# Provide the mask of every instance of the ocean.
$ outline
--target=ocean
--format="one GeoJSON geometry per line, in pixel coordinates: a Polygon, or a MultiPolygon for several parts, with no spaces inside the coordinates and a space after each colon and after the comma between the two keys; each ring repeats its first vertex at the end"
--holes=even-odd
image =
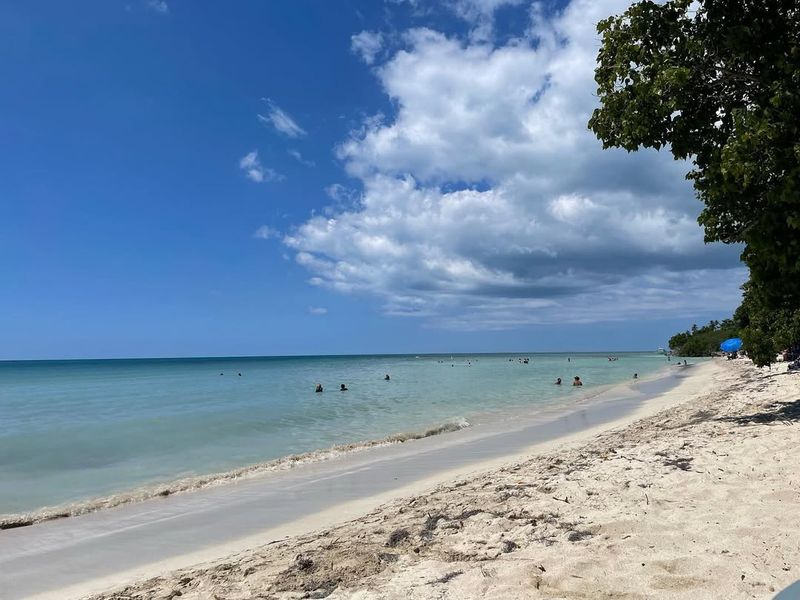
{"type": "Polygon", "coordinates": [[[665,357],[655,353],[618,353],[614,362],[605,354],[488,354],[89,360],[0,362],[0,514],[34,513],[45,507],[88,504],[95,498],[138,493],[140,497],[197,485],[215,478],[206,476],[246,469],[288,468],[296,462],[315,460],[370,445],[447,432],[485,421],[512,419],[522,411],[531,413],[591,395],[605,386],[651,375],[668,365],[665,357]],[[585,383],[580,389],[570,386],[575,374],[585,383]],[[558,376],[565,382],[561,387],[552,384],[558,376]],[[317,382],[324,387],[323,393],[314,393],[317,382]],[[338,391],[343,382],[349,391],[338,391]],[[174,486],[179,479],[189,484],[174,486]]]}

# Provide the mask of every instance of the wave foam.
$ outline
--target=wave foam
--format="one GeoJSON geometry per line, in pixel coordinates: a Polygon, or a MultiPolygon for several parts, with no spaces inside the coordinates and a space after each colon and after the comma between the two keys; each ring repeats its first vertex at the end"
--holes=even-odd
{"type": "Polygon", "coordinates": [[[401,443],[461,430],[470,426],[469,422],[462,418],[423,431],[393,434],[380,439],[336,445],[326,449],[292,455],[224,472],[178,479],[170,483],[149,485],[104,497],[46,508],[28,513],[0,515],[0,530],[27,526],[46,521],[74,516],[127,504],[160,497],[166,497],[176,493],[197,490],[267,473],[295,468],[300,465],[328,460],[342,455],[361,451],[371,448],[401,443]]]}

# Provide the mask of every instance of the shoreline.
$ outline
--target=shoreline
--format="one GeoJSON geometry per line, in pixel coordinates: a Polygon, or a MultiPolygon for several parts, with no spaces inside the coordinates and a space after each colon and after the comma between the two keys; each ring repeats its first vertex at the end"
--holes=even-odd
{"type": "MultiPolygon", "coordinates": [[[[477,419],[470,420],[463,417],[455,417],[438,424],[432,424],[421,430],[391,433],[381,438],[342,443],[332,446],[284,456],[223,471],[179,477],[172,480],[141,485],[109,494],[21,512],[0,514],[0,531],[30,526],[50,521],[74,517],[131,504],[161,499],[177,494],[189,493],[264,476],[314,463],[324,462],[344,456],[394,444],[400,444],[443,434],[455,433],[474,426],[476,422],[481,428],[492,422],[487,413],[477,415],[477,419]]],[[[562,397],[536,405],[534,414],[530,408],[522,409],[518,407],[502,413],[507,417],[533,420],[576,410],[578,406],[604,394],[624,391],[630,393],[634,391],[631,381],[626,380],[615,383],[605,384],[581,392],[577,398],[571,398],[566,390],[562,397]]],[[[665,365],[660,369],[641,378],[634,385],[645,385],[649,382],[666,378],[675,372],[672,365],[665,365]]],[[[569,385],[565,384],[565,390],[569,389],[569,385]]]]}
{"type": "Polygon", "coordinates": [[[183,493],[195,492],[214,487],[291,469],[307,464],[327,461],[343,455],[365,451],[373,448],[402,443],[457,431],[470,426],[466,421],[452,421],[418,432],[392,434],[380,439],[341,444],[329,448],[289,455],[227,471],[181,478],[165,483],[150,484],[103,497],[89,499],[23,513],[0,514],[0,531],[25,527],[55,520],[74,517],[135,503],[145,502],[183,493]]]}
{"type": "MultiPolygon", "coordinates": [[[[299,519],[290,520],[277,527],[263,528],[251,535],[239,538],[227,544],[218,544],[196,552],[182,554],[154,563],[140,565],[126,572],[118,571],[108,577],[96,577],[70,588],[60,588],[57,593],[44,594],[38,598],[80,596],[136,579],[147,577],[200,562],[213,560],[235,552],[240,552],[278,538],[303,534],[357,517],[382,504],[403,496],[418,493],[447,481],[480,471],[498,468],[512,460],[523,458],[535,453],[585,440],[600,432],[624,425],[682,400],[708,383],[708,374],[716,370],[715,363],[710,361],[693,367],[689,370],[669,371],[663,376],[678,383],[665,393],[646,399],[635,399],[632,405],[624,407],[622,414],[589,427],[578,427],[577,431],[525,446],[510,454],[506,453],[487,460],[474,460],[456,469],[437,469],[433,475],[415,479],[411,484],[392,488],[381,493],[367,495],[351,501],[338,503],[299,519]]],[[[568,406],[569,414],[574,416],[587,408],[578,402],[568,406]]],[[[422,448],[412,446],[432,441],[426,438],[408,446],[412,455],[422,448]]],[[[613,387],[631,389],[630,381],[613,387]]],[[[590,406],[597,394],[583,401],[590,406]]],[[[391,457],[383,459],[386,465],[392,465],[391,457]]],[[[24,535],[24,530],[10,530],[5,534],[17,532],[24,535]]],[[[95,514],[113,513],[117,508],[95,514]]],[[[644,379],[635,385],[644,385],[649,382],[644,379]]],[[[157,501],[147,501],[141,505],[150,504],[157,501]]],[[[78,521],[80,517],[63,521],[78,521]]],[[[34,531],[42,525],[27,529],[34,531]]],[[[234,487],[222,486],[218,489],[234,487]]],[[[234,494],[236,489],[228,489],[234,494]]]]}
{"type": "MultiPolygon", "coordinates": [[[[790,517],[800,511],[800,457],[795,450],[800,439],[800,378],[783,370],[767,372],[741,361],[715,361],[717,369],[704,383],[668,402],[663,397],[621,427],[606,427],[599,435],[576,437],[571,442],[551,444],[549,450],[425,489],[425,495],[403,495],[345,522],[279,541],[261,537],[260,546],[203,564],[170,572],[166,563],[160,575],[96,596],[92,600],[169,598],[179,595],[189,600],[214,597],[318,598],[372,600],[571,598],[601,597],[706,599],[725,598],[770,598],[798,578],[800,523],[790,517]]],[[[86,587],[62,591],[61,597],[91,591],[86,587]]]]}

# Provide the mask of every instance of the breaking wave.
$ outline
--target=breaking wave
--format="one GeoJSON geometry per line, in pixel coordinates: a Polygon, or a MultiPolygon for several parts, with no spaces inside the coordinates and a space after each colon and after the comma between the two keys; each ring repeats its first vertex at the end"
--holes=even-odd
{"type": "Polygon", "coordinates": [[[189,491],[197,490],[272,472],[292,469],[300,465],[328,460],[342,455],[361,451],[371,448],[391,445],[457,431],[467,428],[471,424],[465,419],[457,419],[423,431],[393,434],[380,439],[335,445],[330,448],[292,455],[223,472],[182,478],[166,484],[152,484],[103,497],[46,508],[27,513],[0,515],[0,530],[27,526],[46,521],[74,516],[127,504],[189,491]]]}

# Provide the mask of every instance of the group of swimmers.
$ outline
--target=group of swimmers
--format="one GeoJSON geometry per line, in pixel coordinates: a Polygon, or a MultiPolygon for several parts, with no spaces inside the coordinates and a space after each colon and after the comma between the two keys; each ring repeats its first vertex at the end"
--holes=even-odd
{"type": "MultiPolygon", "coordinates": [[[[321,383],[317,383],[315,389],[315,393],[320,393],[324,391],[323,387],[321,383]]],[[[341,384],[340,385],[340,391],[348,391],[348,390],[347,386],[343,383],[341,384]]]]}
{"type": "MultiPolygon", "coordinates": [[[[324,391],[324,389],[321,383],[317,383],[315,389],[315,393],[320,393],[324,391]]],[[[342,392],[350,390],[343,382],[339,388],[342,392]]],[[[387,372],[383,379],[386,381],[390,381],[390,376],[387,372]]]]}
{"type": "MultiPolygon", "coordinates": [[[[582,386],[583,383],[578,375],[573,378],[572,386],[582,386]]],[[[323,386],[319,382],[314,391],[318,393],[323,392],[323,386]]],[[[340,386],[340,391],[348,391],[348,389],[343,382],[340,386]]],[[[562,378],[558,377],[554,383],[556,385],[562,385],[562,378]]],[[[389,381],[391,376],[387,373],[384,377],[384,381],[389,381]]],[[[638,380],[638,373],[634,373],[633,378],[634,380],[638,380]]],[[[617,357],[609,358],[609,360],[617,360],[617,357]]],[[[528,359],[524,359],[524,363],[528,363],[528,359]]],[[[522,362],[523,359],[518,359],[522,362]]],[[[684,365],[687,363],[684,360],[684,365]]]]}

